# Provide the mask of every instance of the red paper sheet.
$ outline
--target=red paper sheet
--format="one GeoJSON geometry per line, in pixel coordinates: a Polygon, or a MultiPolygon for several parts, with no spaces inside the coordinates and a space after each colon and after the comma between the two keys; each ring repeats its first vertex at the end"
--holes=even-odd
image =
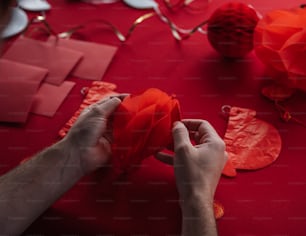
{"type": "Polygon", "coordinates": [[[82,58],[83,54],[77,51],[67,49],[46,43],[21,36],[14,43],[7,51],[3,56],[3,58],[14,61],[26,64],[37,66],[43,68],[48,69],[49,73],[45,81],[51,84],[60,85],[64,81],[67,76],[76,65],[79,61],[82,58]]]}
{"type": "Polygon", "coordinates": [[[50,85],[52,84],[43,83],[41,87],[39,89],[35,97],[31,111],[33,113],[50,117],[54,116],[54,115],[68,94],[75,84],[74,82],[70,81],[64,81],[60,86],[50,85]]]}
{"type": "Polygon", "coordinates": [[[20,80],[0,80],[0,121],[13,122],[25,122],[27,119],[33,99],[38,87],[38,83],[30,81],[20,80]]]}
{"type": "Polygon", "coordinates": [[[24,64],[4,59],[0,59],[0,80],[24,80],[36,82],[39,84],[44,79],[48,72],[46,69],[34,66],[24,64]]]}
{"type": "Polygon", "coordinates": [[[24,122],[27,120],[28,114],[36,92],[41,82],[47,74],[47,70],[42,68],[37,67],[23,64],[3,59],[0,59],[0,110],[1,112],[0,117],[0,121],[13,122],[24,122]]]}
{"type": "Polygon", "coordinates": [[[72,75],[83,79],[96,80],[101,80],[108,67],[111,62],[113,57],[117,51],[117,47],[107,45],[88,42],[72,39],[57,39],[57,41],[53,35],[49,39],[50,44],[56,43],[56,45],[66,48],[78,51],[83,53],[83,58],[78,64],[72,72],[72,75]]]}

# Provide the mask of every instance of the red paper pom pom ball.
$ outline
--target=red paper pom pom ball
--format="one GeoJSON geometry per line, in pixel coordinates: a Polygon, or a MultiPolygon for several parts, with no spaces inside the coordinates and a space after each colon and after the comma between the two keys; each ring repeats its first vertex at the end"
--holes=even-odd
{"type": "Polygon", "coordinates": [[[208,39],[211,44],[217,52],[226,57],[235,58],[239,58],[244,56],[248,53],[253,49],[253,35],[254,29],[259,19],[257,12],[251,7],[243,3],[235,2],[228,2],[223,5],[213,12],[207,23],[207,29],[208,39]]]}

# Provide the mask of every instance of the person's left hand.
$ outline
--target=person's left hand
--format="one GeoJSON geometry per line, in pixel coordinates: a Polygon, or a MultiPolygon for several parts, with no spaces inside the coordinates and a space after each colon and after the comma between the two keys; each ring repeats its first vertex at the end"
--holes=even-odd
{"type": "Polygon", "coordinates": [[[80,166],[84,174],[95,170],[105,165],[108,161],[111,155],[111,142],[112,138],[111,123],[109,118],[121,102],[120,98],[124,98],[125,95],[119,95],[117,96],[109,97],[89,106],[84,110],[63,141],[66,145],[73,156],[72,158],[80,158],[75,160],[80,166]]]}

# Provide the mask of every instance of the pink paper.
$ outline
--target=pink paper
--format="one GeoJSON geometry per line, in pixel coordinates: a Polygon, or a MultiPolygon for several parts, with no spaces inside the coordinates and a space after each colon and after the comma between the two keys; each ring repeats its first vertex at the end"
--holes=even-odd
{"type": "Polygon", "coordinates": [[[38,87],[38,83],[34,81],[18,80],[0,80],[0,121],[13,122],[25,122],[28,116],[33,99],[38,87]]]}
{"type": "Polygon", "coordinates": [[[89,42],[72,39],[60,39],[56,40],[54,36],[51,36],[48,42],[52,43],[52,44],[56,42],[58,46],[79,51],[83,53],[83,58],[77,66],[71,73],[75,76],[83,79],[96,80],[101,80],[117,50],[117,47],[89,42]]]}
{"type": "Polygon", "coordinates": [[[45,69],[33,66],[23,64],[3,59],[0,59],[0,121],[13,122],[24,122],[27,120],[28,114],[36,92],[41,82],[46,76],[48,71],[45,69]]]}
{"type": "Polygon", "coordinates": [[[45,81],[51,84],[57,85],[61,84],[83,56],[83,54],[79,52],[53,45],[43,42],[20,36],[8,50],[3,56],[3,58],[10,60],[43,68],[48,69],[49,73],[45,81]]]}
{"type": "Polygon", "coordinates": [[[48,72],[46,69],[34,66],[24,64],[4,59],[0,59],[0,80],[25,80],[35,82],[37,82],[39,85],[46,76],[48,72]]]}
{"type": "Polygon", "coordinates": [[[33,113],[50,117],[54,116],[54,115],[75,84],[74,82],[70,81],[64,81],[60,86],[50,85],[52,84],[43,83],[41,87],[39,89],[34,99],[33,104],[31,111],[33,113]]]}

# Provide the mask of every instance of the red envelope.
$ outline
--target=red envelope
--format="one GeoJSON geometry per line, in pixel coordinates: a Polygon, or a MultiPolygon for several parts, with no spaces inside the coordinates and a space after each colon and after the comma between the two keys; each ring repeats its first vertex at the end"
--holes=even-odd
{"type": "Polygon", "coordinates": [[[31,112],[40,115],[51,117],[55,114],[58,109],[75,84],[74,82],[70,81],[64,81],[60,86],[50,85],[52,84],[43,83],[42,85],[35,96],[31,110],[31,112]]]}
{"type": "Polygon", "coordinates": [[[46,69],[34,66],[24,64],[4,59],[0,59],[0,80],[25,80],[35,82],[37,82],[39,85],[46,76],[48,72],[46,69]]]}
{"type": "Polygon", "coordinates": [[[41,82],[46,76],[48,71],[45,69],[33,66],[23,64],[3,59],[0,59],[0,110],[1,112],[0,117],[0,121],[13,122],[25,122],[27,118],[35,94],[41,82]]]}
{"type": "Polygon", "coordinates": [[[72,50],[52,45],[48,43],[35,40],[21,36],[14,43],[7,51],[3,56],[3,58],[14,61],[43,68],[48,69],[49,73],[45,81],[51,84],[60,85],[64,81],[67,76],[76,65],[79,61],[82,58],[83,54],[77,51],[72,50]]]}
{"type": "MultiPolygon", "coordinates": [[[[117,50],[117,47],[101,44],[94,43],[71,39],[57,39],[56,43],[58,46],[78,51],[83,53],[83,58],[74,69],[71,73],[75,76],[83,79],[96,80],[101,80],[111,61],[117,50]]],[[[55,43],[55,36],[51,36],[48,42],[55,43]]]]}
{"type": "Polygon", "coordinates": [[[0,121],[13,122],[25,122],[28,116],[33,99],[38,87],[38,83],[33,81],[19,80],[0,80],[0,121]]]}

